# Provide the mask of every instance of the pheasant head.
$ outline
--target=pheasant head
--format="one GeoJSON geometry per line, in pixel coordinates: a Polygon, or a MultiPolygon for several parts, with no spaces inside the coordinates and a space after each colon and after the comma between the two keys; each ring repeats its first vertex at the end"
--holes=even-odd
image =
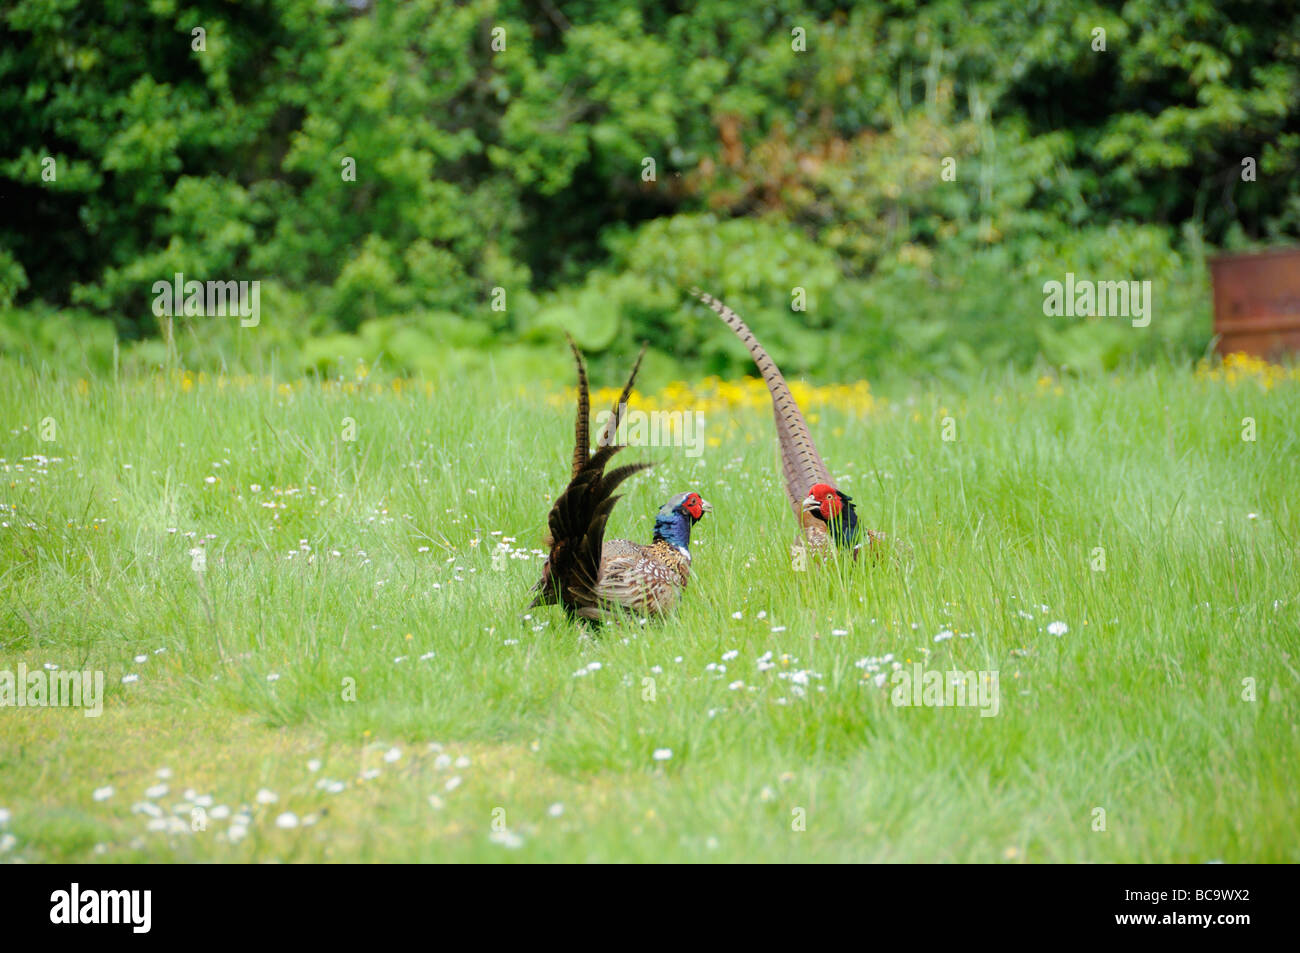
{"type": "Polygon", "coordinates": [[[654,541],[664,540],[682,551],[688,551],[691,528],[707,513],[712,511],[712,506],[697,493],[692,491],[678,494],[666,502],[659,510],[656,519],[654,531],[654,541]]]}
{"type": "Polygon", "coordinates": [[[850,497],[828,483],[818,483],[810,488],[808,495],[801,501],[801,512],[824,523],[837,543],[846,546],[851,546],[856,542],[857,532],[857,516],[850,497]]]}

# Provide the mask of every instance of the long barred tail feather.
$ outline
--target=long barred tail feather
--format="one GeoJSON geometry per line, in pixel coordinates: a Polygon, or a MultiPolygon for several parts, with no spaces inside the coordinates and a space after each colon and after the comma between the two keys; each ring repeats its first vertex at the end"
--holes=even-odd
{"type": "Polygon", "coordinates": [[[623,448],[613,442],[621,414],[631,390],[645,350],[638,356],[618,404],[601,435],[596,451],[592,453],[589,446],[589,393],[585,365],[577,345],[569,339],[578,369],[579,392],[575,431],[575,446],[571,479],[549,512],[546,539],[548,554],[541,577],[532,590],[538,593],[529,607],[560,603],[570,618],[580,618],[591,624],[601,616],[601,609],[597,593],[600,576],[605,527],[610,514],[620,498],[614,492],[627,478],[653,465],[647,462],[627,464],[606,472],[607,463],[623,448]]]}
{"type": "Polygon", "coordinates": [[[581,353],[573,339],[566,332],[565,337],[571,349],[576,362],[578,386],[577,410],[575,424],[575,445],[572,459],[571,478],[576,477],[586,463],[589,455],[589,421],[590,409],[588,379],[585,364],[581,353]]]}
{"type": "Polygon", "coordinates": [[[635,361],[626,384],[608,419],[597,440],[597,447],[604,447],[612,444],[616,435],[622,415],[625,411],[638,372],[647,349],[647,345],[643,344],[635,361]]]}
{"type": "Polygon", "coordinates": [[[811,437],[806,422],[779,369],[740,317],[722,302],[698,288],[691,288],[690,293],[713,310],[737,335],[747,347],[771,394],[784,478],[788,497],[797,517],[800,513],[801,502],[811,487],[819,483],[832,484],[830,475],[811,437]]]}

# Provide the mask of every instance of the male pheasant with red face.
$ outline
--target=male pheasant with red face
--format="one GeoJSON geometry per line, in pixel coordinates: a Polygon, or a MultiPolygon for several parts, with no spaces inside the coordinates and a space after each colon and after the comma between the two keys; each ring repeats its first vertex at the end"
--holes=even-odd
{"type": "Polygon", "coordinates": [[[607,519],[620,497],[612,492],[628,477],[653,465],[645,462],[631,463],[606,472],[605,466],[622,447],[612,442],[641,362],[639,356],[621,396],[597,442],[596,452],[589,451],[589,402],[586,369],[580,352],[570,339],[578,373],[578,398],[571,480],[549,513],[547,543],[550,551],[535,589],[539,594],[529,606],[561,604],[568,616],[592,624],[607,618],[619,607],[648,617],[666,613],[676,605],[689,580],[691,561],[689,546],[692,526],[712,507],[695,492],[679,493],[663,505],[657,514],[652,542],[646,546],[622,539],[604,540],[607,519]]]}
{"type": "Polygon", "coordinates": [[[738,315],[720,301],[699,289],[691,289],[692,295],[715,311],[746,345],[768,388],[771,396],[787,496],[797,518],[808,549],[816,554],[827,554],[839,549],[851,551],[856,558],[864,542],[873,549],[884,539],[883,534],[860,529],[857,514],[850,497],[836,487],[810,435],[806,422],[779,369],[738,315]]]}

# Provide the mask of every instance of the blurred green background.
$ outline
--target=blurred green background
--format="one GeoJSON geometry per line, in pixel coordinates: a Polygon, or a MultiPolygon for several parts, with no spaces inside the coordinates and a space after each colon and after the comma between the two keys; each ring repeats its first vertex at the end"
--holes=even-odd
{"type": "Polygon", "coordinates": [[[739,309],[786,371],[826,382],[894,374],[951,376],[994,365],[1052,364],[1082,371],[1130,362],[1196,360],[1211,343],[1207,252],[1294,241],[1300,233],[1300,5],[1293,2],[964,2],[802,3],[741,0],[470,2],[238,2],[18,0],[0,5],[0,353],[84,372],[156,365],[350,374],[359,362],[438,381],[486,371],[522,380],[568,376],[555,344],[564,327],[601,363],[623,364],[637,339],[651,342],[645,381],[749,373],[749,359],[724,326],[682,293],[696,283],[739,309]],[[1150,327],[1136,330],[1125,319],[1044,317],[1042,284],[1070,272],[1099,280],[1151,280],[1156,302],[1150,327]],[[152,311],[152,284],[179,272],[192,279],[261,281],[261,325],[243,329],[235,318],[196,317],[162,328],[152,311]],[[793,288],[806,290],[807,311],[791,311],[793,288]],[[1242,181],[1245,158],[1255,161],[1256,181],[1242,181]]]}

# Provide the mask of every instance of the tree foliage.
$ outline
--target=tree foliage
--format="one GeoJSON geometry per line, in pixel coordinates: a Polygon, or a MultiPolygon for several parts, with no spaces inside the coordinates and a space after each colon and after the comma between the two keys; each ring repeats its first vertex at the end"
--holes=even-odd
{"type": "Polygon", "coordinates": [[[0,348],[17,350],[38,317],[110,322],[125,340],[156,335],[150,286],[173,275],[263,282],[265,326],[248,341],[225,327],[187,327],[178,339],[194,361],[273,346],[304,368],[362,356],[434,375],[484,365],[483,352],[514,348],[518,368],[566,327],[594,352],[644,337],[664,356],[728,375],[748,368],[746,356],[683,298],[682,288],[700,283],[741,308],[788,369],[845,378],[893,365],[907,370],[965,368],[1005,360],[1109,365],[1127,354],[1198,354],[1209,335],[1203,248],[1294,240],[1300,232],[1300,6],[1279,0],[1076,2],[1062,0],[851,4],[707,0],[699,4],[482,0],[212,2],[17,0],[0,9],[0,297],[7,316],[0,348]],[[1042,282],[1068,272],[1155,282],[1159,308],[1149,334],[1119,334],[1113,322],[1060,322],[1042,316],[1042,282]],[[808,310],[791,311],[792,289],[805,289],[808,310]]]}

